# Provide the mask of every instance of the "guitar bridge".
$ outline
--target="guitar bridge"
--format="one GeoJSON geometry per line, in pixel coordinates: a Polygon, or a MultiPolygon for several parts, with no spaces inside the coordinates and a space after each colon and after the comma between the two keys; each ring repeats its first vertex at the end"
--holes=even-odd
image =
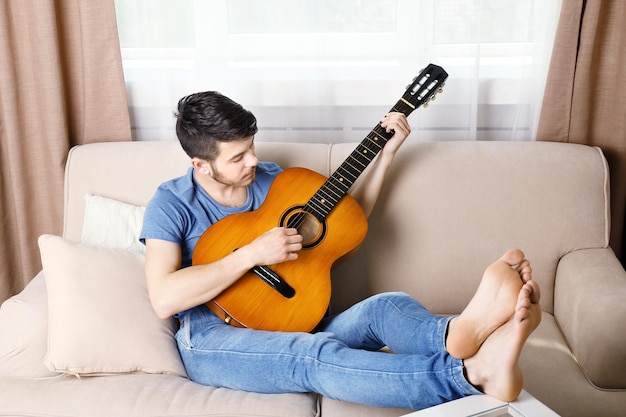
{"type": "Polygon", "coordinates": [[[287,298],[292,298],[295,294],[295,289],[288,284],[283,278],[270,268],[267,266],[257,266],[251,269],[252,274],[253,273],[284,297],[287,298]]]}

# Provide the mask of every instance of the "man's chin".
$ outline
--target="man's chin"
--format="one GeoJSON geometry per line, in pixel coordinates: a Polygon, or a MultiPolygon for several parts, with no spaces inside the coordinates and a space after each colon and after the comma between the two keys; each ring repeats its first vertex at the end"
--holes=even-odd
{"type": "Polygon", "coordinates": [[[255,173],[253,173],[246,176],[243,181],[247,187],[248,186],[255,182],[256,177],[255,173]]]}

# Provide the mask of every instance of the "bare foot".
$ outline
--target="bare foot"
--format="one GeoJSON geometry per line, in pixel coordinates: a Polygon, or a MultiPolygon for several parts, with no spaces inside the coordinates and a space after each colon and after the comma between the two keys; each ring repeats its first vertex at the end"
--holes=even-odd
{"type": "Polygon", "coordinates": [[[486,394],[507,402],[515,400],[523,388],[523,376],[519,364],[519,358],[525,343],[530,334],[537,328],[541,321],[541,310],[539,304],[540,293],[538,284],[531,280],[524,284],[520,292],[513,317],[489,336],[479,350],[476,355],[464,361],[467,379],[473,385],[486,394]]]}
{"type": "Polygon", "coordinates": [[[523,284],[531,280],[531,269],[529,261],[525,259],[523,251],[517,249],[513,249],[506,252],[500,259],[489,266],[486,270],[475,294],[461,314],[450,321],[446,343],[447,351],[453,356],[459,359],[465,359],[475,354],[487,337],[513,316],[518,295],[523,284]]]}

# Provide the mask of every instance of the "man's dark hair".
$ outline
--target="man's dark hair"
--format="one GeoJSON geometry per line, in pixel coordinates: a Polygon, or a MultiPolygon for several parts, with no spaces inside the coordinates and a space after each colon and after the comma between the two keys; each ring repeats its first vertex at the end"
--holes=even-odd
{"type": "Polygon", "coordinates": [[[180,99],[175,115],[177,119],[176,126],[176,133],[183,149],[192,158],[196,157],[210,161],[216,159],[218,150],[217,142],[221,141],[225,142],[247,138],[256,134],[258,130],[255,116],[239,104],[227,97],[215,91],[209,91],[191,94],[180,99]]]}

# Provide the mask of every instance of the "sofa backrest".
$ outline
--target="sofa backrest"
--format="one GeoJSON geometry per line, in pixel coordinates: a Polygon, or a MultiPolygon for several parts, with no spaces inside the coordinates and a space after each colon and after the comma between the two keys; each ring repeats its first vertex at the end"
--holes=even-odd
{"type": "MultiPolygon", "coordinates": [[[[606,161],[599,149],[573,144],[538,142],[439,142],[435,143],[408,143],[398,154],[376,208],[370,219],[370,228],[366,243],[351,261],[338,269],[333,283],[340,310],[366,294],[399,289],[411,293],[435,313],[458,314],[470,300],[486,267],[509,248],[520,247],[531,261],[535,279],[541,284],[543,309],[552,313],[555,273],[558,263],[562,256],[572,251],[592,247],[607,247],[609,239],[609,205],[608,170],[606,161]]],[[[333,167],[348,151],[347,146],[340,145],[333,147],[333,167]]]]}
{"type": "MultiPolygon", "coordinates": [[[[518,247],[524,250],[533,265],[534,275],[542,287],[542,308],[552,313],[555,272],[560,257],[578,249],[608,247],[609,234],[608,167],[600,149],[580,145],[539,142],[445,142],[427,143],[410,141],[403,145],[389,174],[382,194],[370,220],[368,236],[355,256],[333,270],[333,310],[338,311],[371,294],[383,291],[405,291],[418,298],[435,313],[457,314],[470,299],[482,275],[484,268],[508,248],[518,247]]],[[[135,205],[145,205],[161,182],[185,174],[190,161],[176,141],[102,143],[79,146],[70,151],[66,173],[65,218],[64,236],[80,241],[86,194],[99,195],[135,205]]],[[[256,144],[259,159],[275,161],[284,167],[304,166],[329,176],[357,144],[298,144],[261,142],[256,144]]]]}
{"type": "MultiPolygon", "coordinates": [[[[102,196],[138,206],[145,206],[161,183],[170,179],[184,175],[190,164],[190,160],[177,141],[138,141],[134,142],[108,142],[77,146],[71,149],[68,158],[65,175],[64,236],[78,242],[81,238],[85,206],[85,195],[89,194],[102,196]]],[[[262,158],[275,161],[284,167],[295,166],[306,166],[328,176],[329,146],[321,144],[280,144],[258,143],[256,147],[258,155],[262,158]]]]}

